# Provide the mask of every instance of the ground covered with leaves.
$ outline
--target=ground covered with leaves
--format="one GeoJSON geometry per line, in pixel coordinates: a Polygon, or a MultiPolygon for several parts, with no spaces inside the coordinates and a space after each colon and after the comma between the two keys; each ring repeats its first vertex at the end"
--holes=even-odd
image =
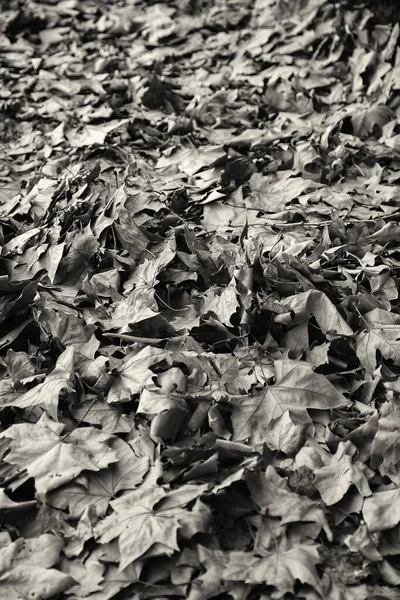
{"type": "Polygon", "coordinates": [[[135,600],[151,598],[345,600],[398,599],[400,583],[400,225],[400,68],[399,25],[377,16],[364,6],[320,0],[187,0],[167,2],[72,0],[40,2],[3,1],[0,30],[0,166],[0,458],[0,600],[135,600]]]}

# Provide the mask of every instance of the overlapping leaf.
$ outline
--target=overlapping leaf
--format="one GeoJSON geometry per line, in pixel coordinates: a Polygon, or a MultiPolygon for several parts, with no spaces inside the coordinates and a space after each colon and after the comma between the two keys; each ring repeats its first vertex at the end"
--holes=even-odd
{"type": "Polygon", "coordinates": [[[3,1],[0,23],[0,50],[3,78],[0,99],[0,216],[0,375],[0,471],[3,568],[0,597],[108,600],[120,594],[125,598],[174,597],[195,600],[229,596],[237,600],[255,597],[366,600],[381,597],[397,600],[399,543],[398,487],[399,483],[398,404],[399,350],[398,172],[400,141],[397,121],[399,14],[397,2],[368,0],[352,3],[305,0],[298,2],[236,0],[164,3],[118,0],[110,7],[87,2],[42,3],[3,1]]]}
{"type": "Polygon", "coordinates": [[[29,476],[34,478],[37,492],[42,496],[75,478],[84,470],[92,470],[97,471],[118,460],[116,452],[112,449],[109,436],[92,427],[76,429],[63,436],[64,425],[44,418],[37,423],[26,423],[14,425],[3,432],[2,436],[10,440],[10,450],[5,459],[7,463],[26,470],[29,476]]]}
{"type": "Polygon", "coordinates": [[[266,551],[263,556],[257,556],[244,552],[232,552],[228,564],[223,573],[225,580],[241,581],[251,584],[265,584],[278,588],[280,595],[293,591],[297,580],[308,585],[321,594],[321,584],[315,567],[320,561],[316,545],[312,543],[290,547],[284,542],[272,551],[266,551]]]}
{"type": "Polygon", "coordinates": [[[189,539],[198,532],[207,531],[209,523],[209,511],[199,499],[192,508],[187,508],[187,504],[197,498],[204,491],[204,487],[194,486],[188,486],[179,493],[169,495],[162,487],[148,487],[125,495],[111,502],[114,512],[100,522],[96,529],[96,537],[102,544],[117,538],[120,552],[120,570],[124,568],[147,553],[154,556],[165,554],[169,555],[179,549],[177,536],[179,532],[185,539],[189,539]]]}
{"type": "Polygon", "coordinates": [[[0,596],[1,600],[7,600],[11,598],[20,599],[29,597],[33,600],[50,599],[72,587],[74,580],[68,575],[52,567],[58,563],[63,544],[62,539],[46,533],[38,538],[32,538],[25,540],[20,538],[13,542],[5,531],[0,539],[0,596]]]}
{"type": "Polygon", "coordinates": [[[74,372],[74,348],[71,346],[64,351],[59,358],[52,372],[46,378],[44,382],[35,386],[21,395],[16,393],[12,396],[8,395],[8,398],[2,403],[1,407],[14,406],[12,407],[26,408],[38,406],[44,407],[48,415],[54,420],[58,421],[58,409],[59,397],[62,390],[70,391],[74,388],[72,384],[74,372]]]}
{"type": "Polygon", "coordinates": [[[260,447],[266,439],[265,433],[271,422],[288,410],[301,415],[305,414],[307,409],[330,410],[348,405],[349,401],[322,375],[315,372],[310,364],[300,361],[284,359],[275,362],[275,382],[256,395],[243,398],[234,410],[232,416],[233,434],[235,440],[245,440],[250,438],[255,447],[260,447]]]}

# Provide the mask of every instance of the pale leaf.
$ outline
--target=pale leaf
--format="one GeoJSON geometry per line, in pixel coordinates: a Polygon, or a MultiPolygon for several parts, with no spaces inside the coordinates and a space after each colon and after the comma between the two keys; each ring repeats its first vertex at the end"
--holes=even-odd
{"type": "Polygon", "coordinates": [[[287,593],[293,592],[296,580],[309,585],[321,594],[321,586],[315,565],[321,561],[316,544],[312,542],[290,548],[286,542],[282,541],[276,549],[262,557],[245,552],[232,552],[228,564],[223,573],[223,577],[228,580],[241,581],[251,584],[266,584],[278,588],[280,598],[287,593]]]}
{"type": "Polygon", "coordinates": [[[8,463],[27,470],[29,476],[34,478],[36,489],[39,495],[44,495],[48,492],[57,488],[73,479],[84,470],[92,470],[97,471],[118,460],[116,452],[111,448],[109,436],[92,427],[75,429],[63,438],[62,433],[65,425],[42,419],[36,424],[24,423],[11,426],[1,436],[10,439],[10,451],[4,460],[8,463]]]}
{"type": "Polygon", "coordinates": [[[108,394],[107,401],[110,403],[129,401],[132,394],[137,394],[149,383],[154,374],[149,367],[160,361],[167,355],[164,350],[147,346],[129,358],[118,371],[116,379],[112,384],[108,394]]]}
{"type": "Polygon", "coordinates": [[[315,373],[311,365],[305,362],[286,359],[275,360],[275,384],[267,385],[261,393],[255,396],[245,397],[234,410],[232,416],[234,439],[240,441],[249,438],[256,447],[263,444],[266,439],[266,433],[271,422],[288,410],[303,412],[307,409],[328,410],[348,405],[349,401],[337,390],[324,375],[315,373]]]}
{"type": "Polygon", "coordinates": [[[361,364],[369,373],[373,373],[377,365],[377,361],[376,352],[379,350],[384,359],[391,359],[396,365],[400,365],[400,316],[389,312],[380,308],[375,308],[362,316],[362,324],[366,329],[357,335],[356,342],[356,352],[361,364]]]}
{"type": "Polygon", "coordinates": [[[28,598],[32,600],[42,600],[54,598],[72,586],[75,582],[70,576],[52,568],[58,561],[63,544],[63,540],[50,534],[45,534],[37,538],[24,539],[20,538],[0,548],[0,600],[18,600],[28,598]]]}
{"type": "Polygon", "coordinates": [[[200,495],[205,488],[204,486],[187,486],[191,494],[185,494],[185,490],[181,490],[177,497],[172,496],[171,503],[167,492],[161,487],[157,486],[142,489],[125,495],[111,502],[114,512],[96,526],[96,538],[102,543],[106,543],[118,537],[121,558],[120,563],[121,570],[142,556],[154,546],[160,544],[159,548],[154,550],[156,554],[165,554],[170,555],[178,549],[177,533],[181,529],[181,534],[190,539],[197,531],[206,531],[208,524],[208,511],[202,503],[197,502],[191,510],[184,508],[187,503],[200,495]],[[164,507],[160,501],[167,500],[164,507]]]}
{"type": "Polygon", "coordinates": [[[329,332],[348,336],[353,334],[352,330],[347,324],[331,300],[322,292],[318,290],[311,290],[285,298],[282,303],[285,307],[294,313],[293,325],[310,319],[313,315],[319,326],[324,333],[329,332]]]}
{"type": "Polygon", "coordinates": [[[370,532],[384,531],[393,527],[400,523],[400,488],[396,488],[390,490],[377,492],[365,499],[362,511],[364,519],[370,532]]]}
{"type": "Polygon", "coordinates": [[[144,476],[149,468],[149,456],[136,456],[132,446],[117,437],[112,443],[112,448],[116,452],[118,461],[110,465],[107,469],[103,469],[96,473],[81,474],[74,482],[67,484],[53,492],[48,499],[49,504],[61,509],[68,509],[70,516],[77,519],[81,517],[86,509],[90,506],[96,506],[96,514],[103,517],[107,510],[109,502],[121,491],[132,490],[142,482],[144,476]]]}

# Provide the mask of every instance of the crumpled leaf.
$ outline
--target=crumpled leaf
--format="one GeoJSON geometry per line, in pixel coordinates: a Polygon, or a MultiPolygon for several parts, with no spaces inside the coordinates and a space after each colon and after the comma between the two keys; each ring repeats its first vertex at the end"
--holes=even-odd
{"type": "Polygon", "coordinates": [[[176,249],[174,240],[166,240],[166,242],[159,247],[158,254],[151,258],[146,258],[134,271],[125,284],[125,297],[113,305],[113,311],[110,320],[105,323],[109,329],[118,328],[120,332],[130,331],[129,324],[133,325],[145,320],[150,319],[158,315],[160,311],[158,305],[155,295],[155,287],[158,281],[158,277],[175,256],[176,249]]]}
{"type": "Polygon", "coordinates": [[[54,598],[71,587],[75,582],[70,576],[52,567],[59,561],[59,556],[64,544],[62,538],[47,533],[39,537],[26,539],[19,538],[14,541],[2,539],[0,547],[0,599],[24,600],[28,598],[35,600],[42,600],[54,598]]]}
{"type": "Polygon", "coordinates": [[[66,310],[62,312],[50,308],[45,306],[40,315],[40,323],[47,328],[52,336],[58,340],[66,347],[73,347],[75,354],[75,366],[78,371],[95,359],[95,354],[98,349],[100,344],[95,335],[96,326],[92,325],[85,325],[84,321],[71,312],[66,310]]]}
{"type": "Polygon", "coordinates": [[[0,114],[0,258],[0,549],[15,540],[51,534],[65,542],[52,567],[75,579],[74,585],[52,599],[93,600],[168,598],[255,600],[373,600],[398,600],[400,542],[396,492],[400,481],[398,440],[400,288],[399,165],[399,9],[395,0],[351,2],[320,0],[183,0],[179,2],[120,0],[101,7],[90,1],[2,0],[0,24],[0,114]]]}
{"type": "Polygon", "coordinates": [[[285,298],[281,303],[295,314],[292,323],[294,325],[310,319],[311,316],[314,316],[323,333],[334,333],[347,336],[352,335],[353,331],[340,314],[331,300],[322,292],[318,290],[311,290],[285,298]]]}
{"type": "MultiPolygon", "coordinates": [[[[230,582],[223,579],[223,571],[229,559],[228,553],[201,545],[197,545],[197,552],[199,561],[204,571],[193,581],[188,594],[188,600],[202,600],[205,598],[211,598],[224,593],[228,593],[231,595],[237,594],[240,599],[245,592],[245,585],[240,582],[230,582]]],[[[185,558],[182,556],[181,564],[185,564],[185,558]]]]}
{"type": "Polygon", "coordinates": [[[296,151],[294,163],[294,167],[298,169],[302,173],[303,177],[316,181],[321,181],[322,165],[322,159],[312,144],[308,141],[303,141],[296,144],[296,151]]]}
{"type": "Polygon", "coordinates": [[[378,421],[378,429],[373,440],[371,451],[371,467],[375,469],[379,469],[380,473],[390,478],[396,485],[400,485],[400,408],[389,403],[381,408],[381,415],[378,421]]]}
{"type": "Polygon", "coordinates": [[[15,394],[15,398],[2,403],[2,407],[12,406],[14,407],[25,408],[37,406],[44,406],[47,413],[54,421],[58,421],[58,405],[60,392],[64,389],[68,391],[72,391],[72,381],[74,373],[74,349],[72,346],[67,348],[60,356],[53,371],[47,376],[44,382],[35,386],[23,394],[19,395],[15,394]]]}
{"type": "Polygon", "coordinates": [[[167,394],[160,390],[153,390],[144,389],[141,395],[137,413],[144,413],[154,415],[151,425],[150,434],[153,440],[157,441],[164,440],[175,440],[184,419],[188,413],[188,409],[184,399],[177,397],[172,398],[167,392],[167,394]]]}
{"type": "Polygon", "coordinates": [[[372,536],[364,522],[352,535],[351,535],[346,538],[345,542],[346,544],[352,552],[359,552],[366,558],[371,561],[378,561],[382,560],[382,554],[377,549],[376,545],[374,544],[372,536]]]}

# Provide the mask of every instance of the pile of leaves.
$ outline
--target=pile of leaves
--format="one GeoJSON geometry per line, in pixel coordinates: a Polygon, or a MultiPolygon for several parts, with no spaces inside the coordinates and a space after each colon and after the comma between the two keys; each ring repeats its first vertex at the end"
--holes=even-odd
{"type": "Polygon", "coordinates": [[[398,22],[382,24],[367,7],[321,0],[193,0],[168,2],[72,0],[14,1],[3,2],[0,29],[0,165],[0,390],[0,599],[135,600],[151,598],[344,600],[397,599],[400,580],[400,247],[400,58],[398,22]]]}

